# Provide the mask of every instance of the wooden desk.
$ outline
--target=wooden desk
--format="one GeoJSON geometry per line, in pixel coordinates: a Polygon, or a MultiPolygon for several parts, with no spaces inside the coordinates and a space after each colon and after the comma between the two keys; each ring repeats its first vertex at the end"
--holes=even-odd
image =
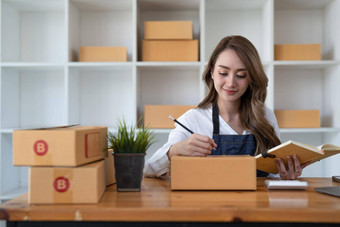
{"type": "Polygon", "coordinates": [[[199,222],[211,222],[215,223],[228,222],[250,222],[254,223],[263,222],[330,223],[340,223],[340,198],[335,197],[315,192],[313,187],[332,186],[340,185],[329,178],[301,178],[309,182],[309,188],[305,191],[288,191],[276,190],[268,191],[264,186],[264,178],[258,178],[258,191],[170,191],[170,181],[157,179],[143,178],[142,192],[117,192],[115,185],[108,187],[99,203],[90,205],[28,205],[27,200],[27,194],[18,197],[0,206],[0,218],[9,221],[9,226],[17,226],[10,224],[25,221],[20,224],[30,221],[81,221],[79,224],[89,221],[108,222],[165,222],[169,223],[188,222],[192,224],[199,222]]]}

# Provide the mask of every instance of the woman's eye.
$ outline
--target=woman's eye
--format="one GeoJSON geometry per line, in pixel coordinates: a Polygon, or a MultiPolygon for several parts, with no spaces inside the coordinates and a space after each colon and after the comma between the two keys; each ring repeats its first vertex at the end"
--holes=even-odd
{"type": "Polygon", "coordinates": [[[246,75],[236,75],[237,77],[242,79],[246,77],[246,75]]]}
{"type": "Polygon", "coordinates": [[[219,74],[223,76],[227,76],[228,74],[229,73],[225,73],[219,72],[219,74]]]}

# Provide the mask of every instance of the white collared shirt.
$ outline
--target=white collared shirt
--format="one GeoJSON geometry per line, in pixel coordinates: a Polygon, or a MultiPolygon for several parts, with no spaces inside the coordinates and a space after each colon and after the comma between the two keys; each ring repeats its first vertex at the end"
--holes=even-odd
{"type": "MultiPolygon", "coordinates": [[[[169,175],[170,161],[168,158],[167,153],[170,147],[175,144],[188,138],[192,134],[176,123],[175,124],[175,129],[171,130],[168,140],[163,146],[156,151],[150,159],[146,162],[144,170],[144,177],[154,177],[167,178],[169,175]]],[[[195,108],[197,109],[192,109],[183,114],[178,120],[181,123],[195,133],[208,136],[208,137],[212,138],[213,130],[212,113],[212,109],[211,107],[207,109],[195,108]]],[[[237,135],[237,132],[234,131],[221,116],[219,116],[220,128],[220,134],[233,135],[237,135]]],[[[277,136],[280,138],[280,133],[276,118],[272,110],[265,108],[266,116],[268,120],[273,126],[277,136]]],[[[242,135],[250,134],[249,132],[243,131],[242,135]]]]}

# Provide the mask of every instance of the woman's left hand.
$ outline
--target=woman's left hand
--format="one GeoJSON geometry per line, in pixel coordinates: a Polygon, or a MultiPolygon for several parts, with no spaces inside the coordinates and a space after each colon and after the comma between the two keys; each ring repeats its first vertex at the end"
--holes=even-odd
{"type": "Polygon", "coordinates": [[[277,158],[276,164],[279,171],[280,177],[283,180],[294,180],[302,174],[303,167],[304,169],[310,162],[305,163],[301,165],[299,160],[295,153],[293,157],[293,159],[291,156],[287,156],[288,169],[287,170],[282,159],[281,158],[277,158]]]}

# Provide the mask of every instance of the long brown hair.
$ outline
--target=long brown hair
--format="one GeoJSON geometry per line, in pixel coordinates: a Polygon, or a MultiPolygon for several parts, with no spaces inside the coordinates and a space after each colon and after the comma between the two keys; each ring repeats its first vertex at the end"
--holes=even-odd
{"type": "Polygon", "coordinates": [[[244,37],[240,36],[227,36],[220,41],[213,52],[208,62],[208,64],[203,74],[203,78],[209,89],[208,94],[197,107],[205,109],[217,104],[218,95],[211,77],[211,73],[214,69],[216,61],[221,52],[226,49],[230,49],[234,50],[246,67],[249,77],[249,84],[248,88],[241,98],[240,113],[241,123],[246,130],[255,136],[256,142],[256,150],[255,155],[256,155],[275,146],[279,145],[281,143],[275,132],[273,127],[266,118],[264,104],[267,93],[268,79],[264,71],[260,58],[256,49],[250,41],[244,37]]]}

